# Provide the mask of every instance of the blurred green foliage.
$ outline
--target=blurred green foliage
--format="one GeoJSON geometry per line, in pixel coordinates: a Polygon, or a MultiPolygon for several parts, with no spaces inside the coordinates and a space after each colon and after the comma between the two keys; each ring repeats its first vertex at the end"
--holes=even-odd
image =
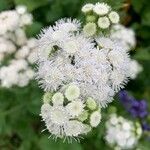
{"type": "MultiPolygon", "coordinates": [[[[67,144],[60,140],[56,142],[52,139],[48,139],[48,132],[40,133],[44,128],[44,124],[39,120],[41,120],[39,115],[40,111],[41,101],[43,92],[38,87],[37,82],[33,82],[27,87],[23,88],[19,88],[15,87],[11,89],[0,89],[0,150],[72,150],[99,150],[101,149],[106,150],[110,150],[110,148],[106,146],[104,139],[103,141],[104,131],[104,122],[107,117],[107,112],[110,110],[103,110],[103,119],[100,127],[96,129],[84,139],[79,143],[74,142],[71,144],[67,144]]],[[[129,83],[127,87],[128,90],[132,91],[132,94],[138,98],[146,98],[150,105],[150,46],[149,42],[150,40],[150,7],[149,0],[106,0],[113,8],[119,10],[123,18],[123,23],[135,29],[137,36],[137,46],[136,51],[132,52],[133,57],[140,61],[140,62],[144,67],[144,71],[139,75],[138,79],[129,83]]],[[[97,0],[0,0],[0,11],[14,9],[16,5],[22,4],[27,6],[28,10],[32,13],[34,17],[34,21],[33,25],[27,28],[26,32],[29,37],[36,36],[42,28],[54,23],[58,19],[65,17],[77,18],[82,19],[82,16],[80,10],[83,4],[89,2],[97,2],[97,0]]],[[[138,147],[141,150],[150,150],[150,141],[142,140],[138,147]]],[[[116,99],[111,105],[117,106],[119,113],[129,118],[128,113],[127,115],[116,99]]],[[[100,2],[103,0],[99,0],[100,2]]]]}

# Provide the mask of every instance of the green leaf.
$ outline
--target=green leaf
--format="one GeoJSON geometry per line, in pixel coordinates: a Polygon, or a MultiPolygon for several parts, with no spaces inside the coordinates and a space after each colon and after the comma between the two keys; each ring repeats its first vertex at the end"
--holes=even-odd
{"type": "Polygon", "coordinates": [[[5,9],[10,9],[11,8],[13,4],[12,1],[8,0],[0,0],[0,11],[7,10],[5,9]]]}
{"type": "Polygon", "coordinates": [[[30,150],[31,148],[31,143],[28,141],[23,141],[21,145],[18,150],[30,150]]]}
{"type": "Polygon", "coordinates": [[[150,26],[150,7],[145,7],[145,8],[142,13],[142,19],[141,17],[142,21],[142,24],[145,25],[150,26]]]}
{"type": "Polygon", "coordinates": [[[28,37],[35,37],[40,31],[43,25],[39,22],[33,22],[33,24],[27,27],[26,28],[26,33],[28,37]]]}
{"type": "Polygon", "coordinates": [[[140,60],[150,60],[150,54],[149,50],[150,48],[146,47],[148,48],[143,48],[137,49],[137,51],[135,55],[134,56],[135,59],[140,60]]]}
{"type": "Polygon", "coordinates": [[[145,4],[147,0],[139,0],[141,1],[136,0],[132,0],[131,2],[133,6],[133,7],[135,10],[135,11],[139,13],[139,11],[140,13],[145,4]]]}

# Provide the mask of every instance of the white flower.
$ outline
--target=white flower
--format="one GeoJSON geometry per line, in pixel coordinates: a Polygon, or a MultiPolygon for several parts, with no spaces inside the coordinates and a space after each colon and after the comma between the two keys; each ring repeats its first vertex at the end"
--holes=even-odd
{"type": "Polygon", "coordinates": [[[129,62],[130,60],[126,50],[124,48],[119,42],[108,37],[99,36],[95,38],[88,38],[83,35],[83,32],[79,33],[69,32],[59,27],[59,23],[58,26],[52,27],[47,28],[49,29],[44,30],[40,37],[38,41],[38,64],[39,68],[38,69],[37,77],[42,88],[46,91],[55,91],[61,88],[65,85],[72,83],[78,85],[79,90],[75,91],[70,90],[66,91],[64,95],[70,101],[75,100],[81,97],[91,97],[99,104],[103,107],[106,107],[108,103],[112,101],[114,96],[117,91],[125,85],[129,76],[129,62]],[[96,49],[94,44],[99,45],[96,49]],[[113,71],[117,69],[117,73],[113,71]],[[79,96],[81,92],[81,96],[79,96]]]}
{"type": "Polygon", "coordinates": [[[109,10],[110,12],[110,7],[105,3],[96,3],[93,9],[93,10],[96,14],[101,16],[104,15],[108,14],[109,10]]]}
{"type": "Polygon", "coordinates": [[[32,78],[33,78],[34,74],[33,70],[30,68],[29,68],[28,64],[25,60],[21,60],[22,59],[18,60],[15,60],[11,61],[11,63],[7,66],[2,67],[0,70],[0,74],[1,86],[4,87],[10,88],[11,87],[15,85],[22,87],[26,86],[32,78]]]}
{"type": "Polygon", "coordinates": [[[100,28],[105,29],[109,27],[110,26],[110,22],[108,18],[106,17],[100,17],[98,20],[98,25],[100,28]]]}
{"type": "Polygon", "coordinates": [[[102,37],[98,37],[100,38],[96,38],[96,41],[98,45],[100,48],[111,49],[114,47],[114,43],[110,38],[102,37]]]}
{"type": "MultiPolygon", "coordinates": [[[[1,86],[9,88],[13,86],[17,86],[21,87],[26,86],[29,82],[29,81],[33,79],[34,75],[34,71],[32,70],[31,66],[29,66],[27,59],[29,55],[33,49],[33,46],[32,48],[27,45],[29,45],[27,39],[24,29],[24,24],[21,29],[20,26],[21,18],[25,15],[26,15],[30,16],[31,14],[26,13],[26,7],[22,6],[17,6],[16,10],[6,11],[0,13],[0,54],[1,58],[5,59],[5,56],[12,56],[7,58],[10,58],[5,60],[7,65],[2,66],[0,69],[0,75],[1,73],[0,82],[1,86]]],[[[29,21],[25,16],[23,20],[23,21],[27,22],[29,21]]]]}
{"type": "Polygon", "coordinates": [[[126,83],[127,83],[128,79],[125,75],[120,72],[116,70],[113,70],[111,74],[110,79],[112,83],[112,88],[117,92],[122,88],[123,88],[126,83]]]}
{"type": "Polygon", "coordinates": [[[117,12],[113,11],[111,12],[110,12],[108,16],[109,16],[110,21],[115,24],[119,23],[120,18],[117,12]]]}
{"type": "Polygon", "coordinates": [[[65,109],[63,108],[65,107],[59,106],[53,106],[53,107],[48,104],[43,104],[41,108],[41,115],[46,124],[46,126],[50,133],[54,134],[57,138],[57,136],[61,136],[64,135],[64,131],[63,131],[65,127],[69,121],[70,118],[67,113],[65,109]]]}
{"type": "Polygon", "coordinates": [[[118,40],[124,47],[127,51],[132,50],[136,45],[135,33],[134,32],[132,29],[124,27],[123,25],[118,24],[113,26],[112,25],[111,36],[110,34],[111,39],[118,40]]]}
{"type": "Polygon", "coordinates": [[[53,106],[55,107],[52,107],[50,111],[51,111],[50,114],[51,119],[52,123],[56,124],[57,125],[61,125],[59,126],[63,125],[69,121],[69,117],[66,110],[61,106],[56,106],[58,107],[53,106]]]}
{"type": "Polygon", "coordinates": [[[35,72],[30,68],[28,68],[25,72],[26,76],[30,79],[34,79],[33,78],[35,74],[35,72]]]}
{"type": "Polygon", "coordinates": [[[4,87],[9,88],[13,85],[17,83],[18,79],[18,75],[17,72],[16,72],[14,67],[12,66],[7,66],[9,67],[3,66],[0,70],[0,74],[1,86],[4,87]],[[11,75],[10,73],[11,71],[11,75]]]}
{"type": "Polygon", "coordinates": [[[16,46],[13,44],[14,43],[9,40],[3,39],[5,38],[0,38],[0,53],[7,54],[5,55],[10,54],[11,54],[15,52],[16,50],[16,46]]]}
{"type": "Polygon", "coordinates": [[[71,85],[66,89],[65,94],[66,98],[71,101],[77,99],[80,95],[80,90],[78,86],[75,85],[71,85]]]}
{"type": "Polygon", "coordinates": [[[15,30],[16,42],[17,46],[18,44],[19,46],[24,45],[27,40],[27,38],[24,30],[20,28],[19,28],[15,30]]]}
{"type": "Polygon", "coordinates": [[[80,29],[81,25],[80,21],[76,19],[68,19],[64,18],[66,19],[61,19],[56,22],[54,28],[54,30],[60,30],[66,32],[71,32],[78,31],[80,29]]]}
{"type": "Polygon", "coordinates": [[[129,58],[128,57],[127,53],[120,52],[122,51],[118,49],[114,50],[116,49],[113,50],[108,53],[108,57],[111,63],[115,66],[119,65],[119,64],[123,63],[125,58],[129,58]]]}
{"type": "Polygon", "coordinates": [[[50,89],[53,91],[58,89],[57,88],[61,85],[63,85],[63,81],[65,80],[65,77],[62,71],[57,68],[57,66],[55,66],[55,67],[51,64],[46,63],[46,64],[39,66],[40,67],[39,69],[40,71],[38,73],[38,78],[41,79],[40,82],[41,86],[47,90],[51,90],[50,89]],[[51,70],[52,69],[51,73],[49,74],[48,70],[51,70]],[[45,68],[44,66],[46,65],[47,67],[45,68]]]}
{"type": "Polygon", "coordinates": [[[32,24],[33,17],[32,16],[30,13],[26,13],[22,15],[20,19],[20,26],[22,27],[23,26],[32,24]]]}
{"type": "Polygon", "coordinates": [[[94,127],[98,126],[101,120],[101,115],[99,111],[96,111],[92,113],[90,117],[90,124],[93,128],[94,127]]]}
{"type": "Polygon", "coordinates": [[[84,35],[87,37],[89,37],[95,35],[97,30],[96,28],[96,24],[94,23],[88,23],[84,26],[83,31],[84,35]]]}
{"type": "Polygon", "coordinates": [[[84,13],[87,13],[93,10],[94,5],[90,3],[87,3],[89,4],[85,4],[82,8],[82,12],[84,13]]]}
{"type": "Polygon", "coordinates": [[[111,114],[109,120],[107,120],[106,125],[106,134],[105,139],[112,148],[117,147],[121,149],[133,149],[137,144],[139,137],[138,137],[136,132],[134,131],[138,129],[133,122],[130,121],[122,117],[118,117],[116,114],[111,114]]]}
{"type": "Polygon", "coordinates": [[[27,45],[30,49],[34,49],[35,48],[37,44],[37,40],[34,38],[30,38],[29,40],[28,38],[27,45]]]}
{"type": "Polygon", "coordinates": [[[83,102],[82,102],[78,100],[77,101],[73,101],[69,103],[66,107],[67,110],[69,114],[73,117],[78,117],[83,111],[84,106],[83,102]]]}
{"type": "Polygon", "coordinates": [[[27,74],[21,73],[19,74],[18,75],[18,81],[17,85],[21,87],[22,87],[26,86],[29,82],[30,79],[25,75],[27,74]]]}
{"type": "Polygon", "coordinates": [[[64,37],[64,32],[63,32],[59,30],[58,31],[54,31],[52,35],[52,39],[55,41],[57,41],[62,40],[65,36],[64,37]]]}
{"type": "Polygon", "coordinates": [[[1,13],[0,14],[0,36],[2,34],[3,35],[8,31],[14,31],[17,27],[19,23],[19,15],[14,11],[5,11],[1,13]]]}
{"type": "Polygon", "coordinates": [[[63,138],[74,137],[78,138],[81,134],[85,134],[91,130],[87,130],[87,125],[82,123],[82,122],[75,120],[71,117],[64,106],[51,106],[50,104],[46,103],[47,104],[43,104],[41,108],[41,114],[42,118],[45,123],[47,128],[51,134],[55,136],[56,138],[58,137],[63,138]]]}
{"type": "Polygon", "coordinates": [[[21,15],[27,12],[27,7],[23,5],[18,5],[16,8],[17,13],[21,15]]]}
{"type": "Polygon", "coordinates": [[[139,73],[143,70],[142,66],[135,60],[131,60],[129,64],[130,64],[129,72],[130,76],[131,79],[135,79],[139,73]]]}
{"type": "Polygon", "coordinates": [[[28,55],[30,51],[30,49],[26,46],[22,46],[24,47],[20,47],[22,48],[20,49],[16,52],[15,56],[17,59],[26,58],[28,55]]]}
{"type": "Polygon", "coordinates": [[[73,54],[77,52],[78,50],[78,45],[77,41],[71,40],[73,41],[69,41],[65,43],[64,44],[64,50],[69,54],[73,54]]]}
{"type": "Polygon", "coordinates": [[[66,136],[71,136],[72,138],[72,136],[76,137],[80,135],[81,134],[83,134],[86,127],[84,124],[76,120],[72,120],[74,121],[69,121],[67,125],[66,130],[65,129],[66,136]]]}
{"type": "Polygon", "coordinates": [[[55,105],[62,105],[64,101],[64,97],[62,93],[58,92],[54,94],[52,98],[52,103],[55,105]]]}

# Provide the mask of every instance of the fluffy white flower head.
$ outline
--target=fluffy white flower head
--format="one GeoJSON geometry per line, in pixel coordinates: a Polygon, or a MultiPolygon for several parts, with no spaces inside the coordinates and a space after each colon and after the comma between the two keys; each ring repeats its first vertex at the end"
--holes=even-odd
{"type": "Polygon", "coordinates": [[[108,16],[109,16],[110,21],[115,24],[119,23],[120,18],[117,12],[113,11],[111,11],[108,16]]]}
{"type": "MultiPolygon", "coordinates": [[[[63,95],[65,91],[65,87],[61,89],[61,93],[59,92],[54,93],[56,94],[49,93],[45,93],[43,101],[44,101],[44,103],[41,108],[41,114],[42,118],[46,125],[46,127],[51,134],[51,136],[63,138],[67,138],[68,140],[74,138],[78,140],[78,139],[81,135],[86,134],[91,131],[91,128],[88,122],[86,123],[83,121],[89,119],[88,117],[88,113],[86,113],[86,116],[82,116],[82,120],[81,118],[81,114],[83,115],[84,112],[88,112],[87,107],[85,107],[86,104],[82,101],[78,99],[79,100],[68,101],[63,95]],[[65,101],[62,100],[66,99],[65,100],[65,101]]],[[[95,114],[95,119],[97,118],[95,114]]],[[[96,112],[95,110],[94,114],[96,112]]],[[[99,111],[98,111],[99,113],[101,112],[99,111]]],[[[94,116],[92,113],[93,116],[92,119],[94,116]]]]}
{"type": "MultiPolygon", "coordinates": [[[[116,147],[120,148],[121,149],[133,149],[137,143],[140,137],[140,136],[137,135],[137,131],[142,129],[141,128],[141,127],[136,125],[136,122],[135,124],[132,122],[120,116],[119,118],[116,114],[112,114],[109,119],[106,123],[106,134],[105,139],[111,147],[115,148],[116,147]]],[[[140,132],[141,134],[141,131],[140,132]]]]}
{"type": "Polygon", "coordinates": [[[96,3],[93,9],[94,12],[98,15],[102,16],[108,14],[108,13],[110,9],[110,7],[105,3],[96,3]]]}
{"type": "Polygon", "coordinates": [[[89,37],[95,35],[97,30],[96,28],[96,24],[94,23],[88,23],[84,26],[83,31],[84,35],[87,37],[89,37]]]}
{"type": "Polygon", "coordinates": [[[131,79],[135,79],[139,73],[143,70],[142,66],[135,60],[131,60],[130,63],[130,67],[129,71],[130,77],[131,79]]]}
{"type": "Polygon", "coordinates": [[[19,21],[19,15],[15,12],[17,11],[5,11],[1,13],[0,14],[0,36],[2,33],[2,35],[6,33],[8,31],[14,31],[18,25],[19,21]]]}
{"type": "Polygon", "coordinates": [[[54,94],[52,98],[52,101],[54,105],[62,105],[64,101],[64,97],[62,93],[58,92],[54,94]]]}
{"type": "Polygon", "coordinates": [[[82,8],[82,12],[87,13],[93,10],[94,5],[90,3],[89,4],[85,4],[82,8]]]}
{"type": "Polygon", "coordinates": [[[21,15],[27,12],[27,7],[23,5],[20,5],[16,7],[17,14],[18,13],[21,15]]]}
{"type": "Polygon", "coordinates": [[[135,49],[136,43],[135,33],[132,29],[124,27],[123,25],[118,24],[113,26],[112,26],[110,38],[111,36],[111,39],[118,40],[121,44],[122,42],[122,44],[127,51],[129,51],[133,49],[134,47],[135,49]]]}
{"type": "Polygon", "coordinates": [[[100,17],[98,20],[98,26],[103,29],[107,29],[110,25],[110,22],[108,18],[106,17],[100,17]]]}
{"type": "Polygon", "coordinates": [[[101,115],[99,111],[96,111],[92,113],[90,117],[90,123],[92,127],[94,127],[98,126],[101,120],[101,115]]]}
{"type": "Polygon", "coordinates": [[[76,19],[70,19],[64,18],[66,19],[61,19],[56,22],[54,28],[55,30],[59,30],[67,32],[74,32],[79,30],[81,26],[81,25],[80,21],[76,19]]]}
{"type": "Polygon", "coordinates": [[[65,95],[67,99],[71,101],[78,98],[80,94],[80,90],[78,86],[74,85],[70,85],[66,90],[65,95]]]}
{"type": "Polygon", "coordinates": [[[64,49],[67,53],[72,54],[76,53],[78,50],[78,43],[74,40],[70,41],[69,41],[64,44],[64,49]]]}
{"type": "Polygon", "coordinates": [[[83,111],[84,106],[83,102],[82,102],[79,100],[75,101],[73,101],[66,106],[66,108],[68,112],[71,116],[76,117],[80,115],[83,111]]]}

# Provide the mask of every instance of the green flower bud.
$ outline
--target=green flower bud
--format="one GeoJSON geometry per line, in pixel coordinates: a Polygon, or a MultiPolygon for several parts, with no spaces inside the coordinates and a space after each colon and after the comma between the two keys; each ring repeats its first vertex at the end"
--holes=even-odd
{"type": "Polygon", "coordinates": [[[78,117],[79,120],[83,122],[84,121],[88,118],[88,112],[86,110],[82,112],[78,117]]]}
{"type": "Polygon", "coordinates": [[[101,112],[101,107],[99,106],[97,110],[97,111],[101,112]]]}
{"type": "Polygon", "coordinates": [[[97,27],[95,23],[91,22],[87,23],[83,28],[83,32],[86,37],[90,37],[95,35],[97,31],[97,27]]]}
{"type": "Polygon", "coordinates": [[[89,22],[96,22],[96,16],[93,15],[89,15],[86,17],[86,21],[89,22]]]}
{"type": "Polygon", "coordinates": [[[92,128],[91,127],[90,125],[86,125],[84,129],[84,133],[86,133],[90,132],[92,128]]]}
{"type": "Polygon", "coordinates": [[[45,103],[49,103],[51,100],[53,94],[49,92],[46,92],[43,96],[43,102],[45,103]]]}
{"type": "Polygon", "coordinates": [[[95,110],[97,106],[97,105],[94,99],[90,97],[89,97],[86,102],[87,107],[92,110],[95,110]]]}
{"type": "Polygon", "coordinates": [[[64,97],[62,93],[58,92],[57,92],[53,95],[52,99],[52,103],[55,105],[63,105],[64,99],[64,97]]]}
{"type": "Polygon", "coordinates": [[[140,124],[138,123],[140,122],[137,122],[135,123],[136,127],[136,133],[138,137],[140,137],[142,133],[142,129],[140,124]]]}

